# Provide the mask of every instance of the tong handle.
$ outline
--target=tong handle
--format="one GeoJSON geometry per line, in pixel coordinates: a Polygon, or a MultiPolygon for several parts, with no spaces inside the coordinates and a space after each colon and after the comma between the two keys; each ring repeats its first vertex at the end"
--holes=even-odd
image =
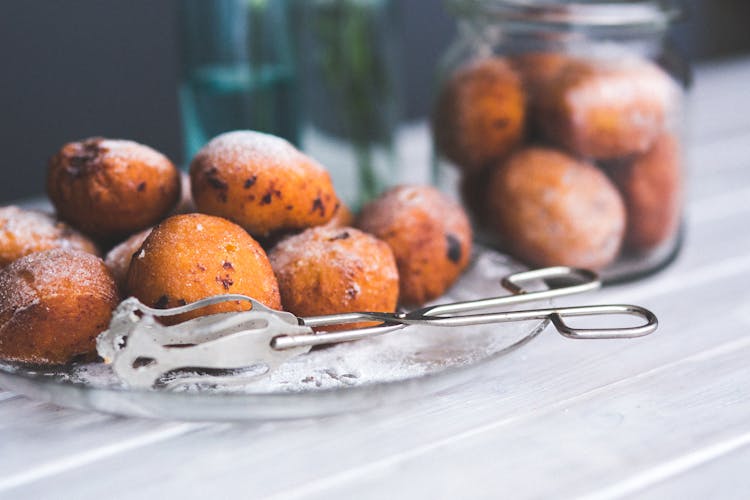
{"type": "Polygon", "coordinates": [[[312,335],[282,336],[274,338],[271,345],[275,349],[285,349],[302,346],[317,345],[356,340],[397,330],[409,325],[418,325],[440,327],[470,326],[484,324],[537,320],[550,320],[560,334],[570,339],[620,339],[641,337],[650,334],[658,328],[658,320],[652,312],[645,308],[633,305],[596,305],[587,306],[537,309],[458,316],[430,316],[414,317],[409,314],[367,313],[356,313],[356,320],[382,321],[386,325],[373,328],[312,335]],[[572,327],[566,322],[566,318],[601,316],[622,316],[624,315],[637,317],[643,320],[642,324],[630,327],[584,328],[572,327]]]}
{"type": "Polygon", "coordinates": [[[655,331],[658,326],[658,320],[654,313],[647,309],[640,306],[630,305],[600,305],[598,306],[568,307],[552,313],[549,317],[558,332],[565,337],[573,339],[613,339],[634,338],[647,335],[655,331]],[[644,324],[631,327],[597,328],[575,328],[566,323],[565,318],[572,317],[597,316],[600,315],[625,315],[638,317],[645,320],[644,324]]]}
{"type": "MultiPolygon", "coordinates": [[[[458,316],[416,317],[406,317],[391,320],[410,325],[419,325],[439,327],[451,327],[533,320],[550,320],[556,328],[563,336],[574,339],[597,339],[630,338],[643,336],[653,332],[658,326],[657,317],[650,311],[642,307],[633,305],[595,305],[586,306],[534,309],[458,316]],[[631,327],[582,328],[571,327],[566,321],[567,318],[582,317],[592,317],[595,316],[634,316],[643,320],[642,324],[631,327]]],[[[388,320],[389,315],[380,315],[376,313],[371,313],[369,318],[384,321],[388,320]]]]}
{"type": "Polygon", "coordinates": [[[589,270],[565,266],[555,266],[516,273],[501,279],[501,286],[512,293],[511,295],[431,306],[426,307],[407,313],[408,317],[419,317],[449,315],[507,306],[544,300],[591,291],[597,289],[602,285],[597,273],[589,270]],[[554,279],[576,282],[575,284],[551,286],[546,290],[536,291],[528,291],[524,286],[537,280],[554,279]]]}

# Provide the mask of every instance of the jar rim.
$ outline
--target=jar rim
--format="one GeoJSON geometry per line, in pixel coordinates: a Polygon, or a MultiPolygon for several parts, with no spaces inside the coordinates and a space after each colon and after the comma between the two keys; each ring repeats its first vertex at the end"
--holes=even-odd
{"type": "Polygon", "coordinates": [[[684,10],[678,0],[638,0],[632,1],[616,0],[448,0],[449,10],[457,16],[464,17],[489,16],[496,20],[560,27],[569,26],[599,28],[649,27],[664,28],[682,16],[684,10]]]}

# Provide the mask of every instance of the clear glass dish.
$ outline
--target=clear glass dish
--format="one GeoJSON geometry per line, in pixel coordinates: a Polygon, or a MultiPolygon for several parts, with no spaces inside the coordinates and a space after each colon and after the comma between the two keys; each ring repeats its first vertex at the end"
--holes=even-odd
{"type": "MultiPolygon", "coordinates": [[[[0,385],[13,392],[62,406],[129,416],[183,420],[207,420],[222,421],[302,418],[357,411],[425,396],[480,377],[501,357],[531,340],[547,326],[547,321],[531,321],[455,328],[411,327],[380,337],[318,349],[289,361],[269,376],[239,387],[184,387],[179,391],[127,389],[114,375],[109,367],[100,363],[80,364],[69,367],[53,369],[6,363],[0,363],[0,385]]],[[[464,301],[504,294],[499,282],[501,278],[524,269],[520,264],[494,251],[479,248],[467,272],[438,302],[464,301]]]]}

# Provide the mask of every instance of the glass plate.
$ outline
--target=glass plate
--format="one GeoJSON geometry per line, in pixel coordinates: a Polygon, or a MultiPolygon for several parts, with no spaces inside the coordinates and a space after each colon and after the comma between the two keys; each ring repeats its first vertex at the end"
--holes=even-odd
{"type": "MultiPolygon", "coordinates": [[[[546,327],[547,321],[533,321],[465,327],[411,327],[379,337],[317,349],[286,363],[268,377],[252,381],[240,387],[182,387],[178,390],[131,390],[122,385],[108,366],[100,363],[82,364],[55,369],[0,363],[0,384],[9,390],[35,399],[80,409],[89,409],[121,415],[182,420],[236,420],[302,418],[361,410],[427,395],[471,380],[481,375],[494,361],[532,339],[546,327]]],[[[500,278],[524,269],[521,265],[494,251],[478,248],[466,273],[438,302],[464,301],[506,294],[499,284],[500,278]]],[[[538,307],[549,305],[541,302],[538,307]]]]}

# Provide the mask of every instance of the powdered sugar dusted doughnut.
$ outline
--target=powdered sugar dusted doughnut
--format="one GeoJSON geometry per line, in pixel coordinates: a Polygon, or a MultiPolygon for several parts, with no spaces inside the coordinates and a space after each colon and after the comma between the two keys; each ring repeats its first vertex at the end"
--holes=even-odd
{"type": "Polygon", "coordinates": [[[473,61],[460,68],[446,83],[439,96],[433,120],[433,129],[436,145],[441,152],[465,172],[475,173],[505,157],[522,140],[525,124],[525,96],[519,76],[504,58],[491,57],[473,61]]]}
{"type": "Polygon", "coordinates": [[[672,134],[664,133],[647,153],[615,166],[611,168],[612,177],[623,196],[628,216],[628,222],[625,243],[629,249],[642,252],[653,250],[674,236],[679,226],[683,192],[680,148],[676,139],[672,134]]]}
{"type": "Polygon", "coordinates": [[[323,224],[331,219],[339,203],[328,172],[316,162],[279,137],[252,131],[235,131],[220,135],[212,140],[196,155],[191,164],[191,181],[194,199],[199,211],[227,218],[239,224],[254,236],[265,237],[274,232],[296,230],[323,224]]]}
{"type": "Polygon", "coordinates": [[[104,262],[112,274],[119,289],[126,295],[126,283],[127,275],[131,260],[134,254],[139,251],[143,243],[152,231],[152,227],[135,234],[111,249],[107,254],[104,262]]]}
{"type": "Polygon", "coordinates": [[[545,136],[551,141],[580,156],[602,160],[619,158],[648,151],[663,130],[675,108],[678,94],[677,86],[664,71],[652,63],[638,59],[628,59],[615,61],[592,61],[574,60],[561,69],[556,78],[549,79],[538,94],[539,98],[535,105],[539,113],[538,122],[545,136]]]}
{"type": "Polygon", "coordinates": [[[382,239],[391,247],[397,262],[400,279],[400,302],[407,304],[420,304],[438,297],[454,282],[469,263],[472,246],[472,231],[467,215],[459,204],[431,186],[400,186],[390,190],[363,208],[357,227],[382,239]]]}
{"type": "Polygon", "coordinates": [[[622,243],[626,221],[625,208],[619,192],[603,172],[591,164],[550,148],[530,147],[519,151],[492,172],[487,193],[488,219],[502,239],[505,247],[523,261],[536,266],[564,265],[594,269],[600,269],[611,263],[617,255],[622,243]]]}
{"type": "Polygon", "coordinates": [[[155,224],[168,214],[177,203],[181,191],[179,171],[165,156],[149,147],[132,141],[91,138],[78,142],[68,143],[50,160],[47,183],[47,192],[60,217],[85,233],[104,241],[113,242],[155,224]]]}
{"type": "Polygon", "coordinates": [[[91,254],[76,250],[54,249],[28,255],[17,260],[0,272],[0,357],[6,360],[48,364],[64,364],[79,356],[93,354],[95,350],[95,337],[107,328],[113,310],[119,299],[114,281],[101,259],[91,254]]]}
{"type": "MultiPolygon", "coordinates": [[[[187,214],[170,217],[154,228],[130,263],[127,278],[127,291],[146,305],[157,308],[168,308],[191,303],[204,298],[224,294],[241,294],[249,296],[274,309],[281,308],[278,285],[265,252],[256,241],[239,226],[225,219],[202,214],[187,214]]],[[[200,315],[248,309],[250,304],[243,302],[233,302],[206,307],[177,319],[181,320],[200,315]]]]}
{"type": "Polygon", "coordinates": [[[269,254],[272,266],[278,278],[284,309],[300,316],[318,315],[360,311],[373,311],[390,312],[396,309],[399,288],[397,267],[391,250],[387,244],[371,235],[350,227],[328,227],[322,226],[310,229],[281,241],[269,254]]]}
{"type": "Polygon", "coordinates": [[[0,207],[0,269],[19,258],[32,253],[56,248],[77,249],[93,254],[98,254],[98,250],[93,242],[66,224],[45,213],[32,210],[25,210],[15,206],[0,207]]]}

